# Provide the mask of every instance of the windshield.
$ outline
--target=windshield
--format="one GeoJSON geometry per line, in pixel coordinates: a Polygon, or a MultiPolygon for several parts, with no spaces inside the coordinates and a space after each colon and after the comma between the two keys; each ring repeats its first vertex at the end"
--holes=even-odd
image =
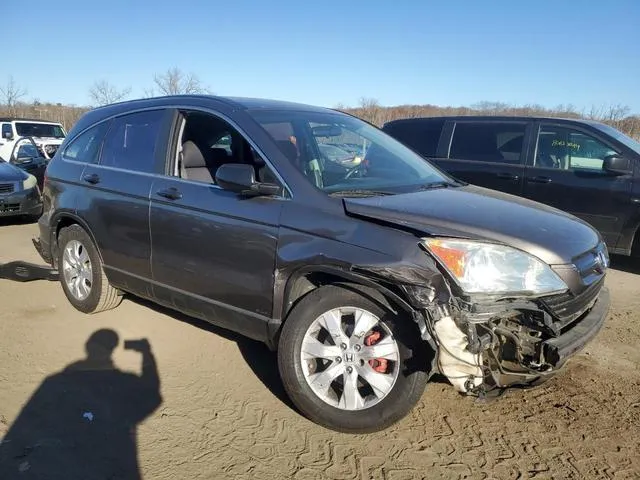
{"type": "Polygon", "coordinates": [[[65,137],[62,127],[60,125],[22,122],[16,122],[15,126],[16,126],[17,135],[22,136],[43,137],[60,138],[60,139],[65,137]]]}
{"type": "Polygon", "coordinates": [[[608,125],[604,124],[600,124],[595,126],[605,133],[611,136],[629,148],[640,154],[640,142],[637,141],[618,130],[608,125]]]}
{"type": "Polygon", "coordinates": [[[417,154],[378,129],[356,118],[335,112],[275,111],[248,111],[274,140],[282,152],[307,178],[314,185],[327,193],[346,192],[377,194],[409,192],[431,185],[445,186],[454,182],[417,154]]]}

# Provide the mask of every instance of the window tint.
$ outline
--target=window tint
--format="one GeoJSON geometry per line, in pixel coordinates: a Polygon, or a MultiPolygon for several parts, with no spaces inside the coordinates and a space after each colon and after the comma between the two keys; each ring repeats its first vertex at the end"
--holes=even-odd
{"type": "Polygon", "coordinates": [[[8,134],[12,134],[12,131],[11,124],[2,124],[2,128],[1,132],[2,138],[5,138],[5,135],[8,134]]]}
{"type": "Polygon", "coordinates": [[[401,122],[391,125],[383,129],[395,138],[419,153],[424,156],[431,157],[436,157],[438,144],[444,123],[444,119],[440,121],[415,121],[401,122]]]}
{"type": "Polygon", "coordinates": [[[616,152],[605,144],[593,137],[580,131],[565,127],[551,126],[542,126],[539,134],[535,162],[535,166],[546,168],[552,168],[570,170],[590,170],[601,171],[604,158],[616,152]]]}
{"type": "Polygon", "coordinates": [[[480,122],[459,122],[455,127],[449,157],[455,159],[503,163],[519,163],[522,151],[526,125],[506,122],[492,122],[488,123],[480,122]]]}
{"type": "Polygon", "coordinates": [[[102,141],[108,129],[109,122],[103,122],[87,130],[71,141],[62,154],[63,158],[70,160],[88,163],[95,163],[98,157],[102,141]]]}
{"type": "Polygon", "coordinates": [[[164,115],[164,110],[154,110],[127,115],[114,119],[105,141],[99,165],[121,168],[148,173],[156,173],[155,151],[159,133],[163,123],[164,115]]]}

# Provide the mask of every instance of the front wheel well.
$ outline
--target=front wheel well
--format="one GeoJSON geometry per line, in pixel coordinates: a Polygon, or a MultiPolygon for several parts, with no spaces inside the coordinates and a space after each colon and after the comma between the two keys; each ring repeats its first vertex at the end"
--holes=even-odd
{"type": "Polygon", "coordinates": [[[394,291],[392,286],[382,286],[370,280],[355,278],[348,278],[339,274],[320,271],[315,271],[300,275],[294,279],[286,291],[282,311],[282,320],[281,325],[285,323],[292,309],[306,296],[320,287],[327,285],[333,285],[354,291],[396,314],[406,314],[411,318],[414,309],[404,300],[400,291],[394,291]]]}

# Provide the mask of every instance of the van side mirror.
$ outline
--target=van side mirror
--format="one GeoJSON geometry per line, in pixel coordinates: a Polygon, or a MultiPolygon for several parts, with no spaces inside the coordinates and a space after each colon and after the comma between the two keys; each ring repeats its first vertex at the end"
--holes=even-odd
{"type": "Polygon", "coordinates": [[[216,183],[222,188],[226,190],[245,195],[253,196],[270,195],[276,195],[280,193],[280,185],[257,182],[255,178],[255,171],[253,166],[247,164],[231,163],[220,165],[215,174],[216,183]]]}
{"type": "Polygon", "coordinates": [[[631,170],[631,166],[629,160],[623,157],[618,154],[613,154],[605,157],[603,163],[603,170],[609,173],[616,175],[623,175],[632,173],[631,170]]]}

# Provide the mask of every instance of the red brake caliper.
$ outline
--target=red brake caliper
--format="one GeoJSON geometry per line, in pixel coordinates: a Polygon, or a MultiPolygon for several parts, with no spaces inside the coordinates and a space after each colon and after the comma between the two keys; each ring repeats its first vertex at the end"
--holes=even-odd
{"type": "MultiPolygon", "coordinates": [[[[370,359],[369,362],[370,366],[378,373],[386,373],[388,365],[387,359],[381,358],[370,359]]],[[[366,337],[365,336],[364,344],[367,346],[371,346],[376,344],[380,340],[381,336],[380,332],[375,331],[366,337]]]]}

